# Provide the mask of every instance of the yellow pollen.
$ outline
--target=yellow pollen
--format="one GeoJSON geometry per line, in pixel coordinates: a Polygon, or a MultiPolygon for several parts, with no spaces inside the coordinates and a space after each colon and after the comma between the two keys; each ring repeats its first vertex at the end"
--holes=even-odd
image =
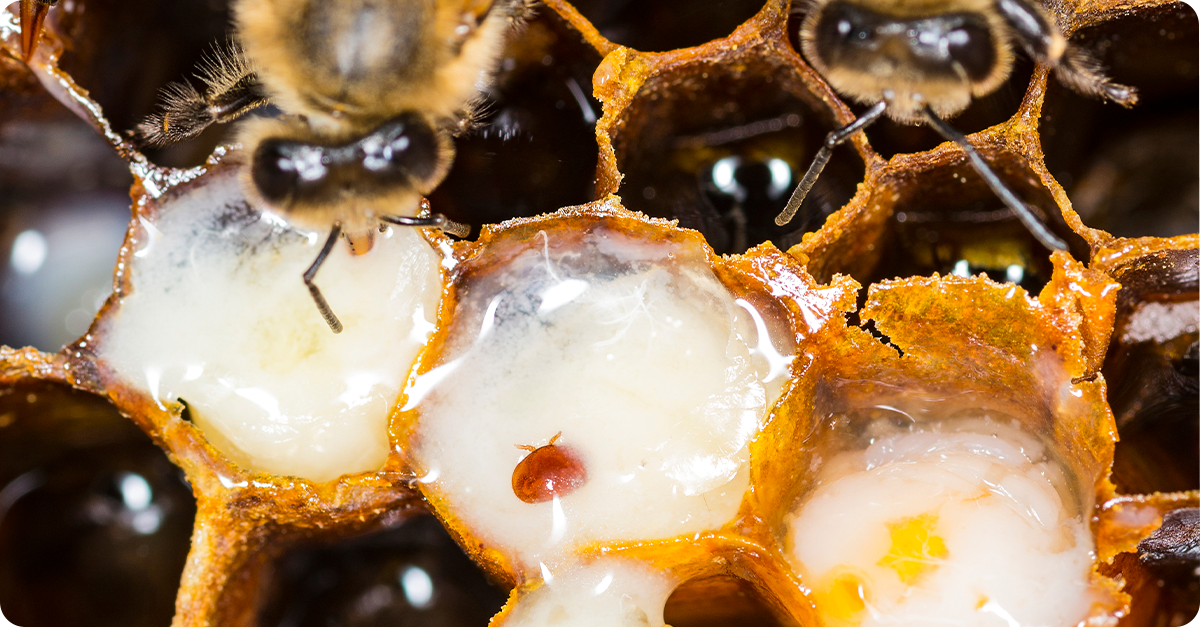
{"type": "Polygon", "coordinates": [[[890,551],[877,563],[881,566],[894,568],[904,584],[911,585],[923,574],[937,567],[938,559],[944,558],[948,552],[942,539],[931,534],[937,524],[938,515],[931,513],[914,517],[903,518],[888,523],[892,543],[890,551]]]}
{"type": "Polygon", "coordinates": [[[839,566],[832,574],[823,578],[823,585],[817,592],[817,603],[825,623],[831,625],[850,625],[857,624],[859,614],[865,609],[868,594],[862,580],[844,566],[839,566]]]}

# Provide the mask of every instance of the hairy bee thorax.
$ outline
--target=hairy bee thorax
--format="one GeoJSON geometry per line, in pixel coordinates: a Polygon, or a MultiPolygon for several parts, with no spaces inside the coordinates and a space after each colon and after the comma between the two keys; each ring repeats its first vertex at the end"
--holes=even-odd
{"type": "Polygon", "coordinates": [[[260,78],[275,103],[288,112],[304,115],[317,130],[360,127],[364,119],[378,120],[380,112],[420,111],[435,119],[453,119],[489,80],[509,25],[513,2],[435,2],[431,0],[339,0],[331,3],[308,0],[261,0],[237,3],[235,18],[239,39],[256,65],[272,68],[260,78]]]}

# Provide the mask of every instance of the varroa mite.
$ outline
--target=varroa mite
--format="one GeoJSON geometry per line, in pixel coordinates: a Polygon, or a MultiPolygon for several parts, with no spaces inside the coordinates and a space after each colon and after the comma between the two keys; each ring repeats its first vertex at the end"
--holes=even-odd
{"type": "Polygon", "coordinates": [[[528,445],[515,445],[519,448],[532,452],[519,462],[513,472],[512,483],[513,493],[523,502],[532,504],[548,501],[557,496],[566,496],[587,482],[586,468],[576,452],[568,446],[558,446],[554,444],[562,434],[560,432],[551,438],[548,445],[536,448],[528,445]]]}

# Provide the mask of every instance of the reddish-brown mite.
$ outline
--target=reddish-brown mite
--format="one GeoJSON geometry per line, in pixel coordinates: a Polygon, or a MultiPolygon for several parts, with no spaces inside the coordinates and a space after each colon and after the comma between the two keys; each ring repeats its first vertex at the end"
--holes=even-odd
{"type": "Polygon", "coordinates": [[[572,492],[587,481],[587,471],[575,451],[567,446],[556,446],[555,442],[561,436],[561,431],[551,438],[548,445],[536,448],[528,445],[515,445],[519,448],[532,452],[519,462],[513,472],[512,485],[514,494],[525,503],[540,503],[550,500],[555,496],[563,496],[572,492]]]}

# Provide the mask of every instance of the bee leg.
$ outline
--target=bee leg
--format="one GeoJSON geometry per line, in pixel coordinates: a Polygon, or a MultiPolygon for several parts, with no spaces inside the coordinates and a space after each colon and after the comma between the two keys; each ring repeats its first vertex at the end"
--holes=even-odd
{"type": "Polygon", "coordinates": [[[925,105],[923,112],[931,127],[946,139],[959,145],[967,155],[971,165],[993,191],[1033,234],[1039,242],[1050,249],[1067,250],[1067,244],[1050,230],[1042,220],[1024,203],[1012,191],[995,173],[986,162],[959,131],[937,116],[929,105],[925,105]]]}
{"type": "Polygon", "coordinates": [[[135,130],[134,135],[142,145],[160,146],[195,137],[211,124],[231,121],[251,110],[269,103],[266,93],[241,50],[235,46],[226,51],[219,51],[209,56],[201,63],[199,77],[206,87],[203,95],[188,82],[170,84],[163,91],[163,103],[159,111],[147,117],[135,130]]]}
{"type": "Polygon", "coordinates": [[[337,242],[341,233],[340,223],[334,223],[330,234],[318,255],[314,261],[302,276],[321,315],[334,333],[339,333],[343,330],[343,326],[328,304],[321,292],[314,282],[315,275],[337,242]]]}
{"type": "MultiPolygon", "coordinates": [[[[776,226],[786,226],[793,218],[799,209],[803,201],[811,190],[820,174],[832,156],[833,149],[878,119],[886,111],[887,101],[880,101],[852,123],[830,132],[818,152],[808,170],[797,186],[784,209],[775,219],[776,226]]],[[[801,223],[802,227],[806,225],[809,217],[803,216],[801,223]]]]}
{"type": "Polygon", "coordinates": [[[21,45],[23,60],[28,63],[36,50],[43,24],[50,8],[56,5],[58,0],[20,0],[21,45]]]}
{"type": "Polygon", "coordinates": [[[470,233],[470,226],[455,222],[438,213],[428,217],[418,217],[387,215],[382,215],[378,218],[384,222],[403,226],[416,227],[436,228],[459,238],[464,238],[470,233]]]}
{"type": "Polygon", "coordinates": [[[1042,8],[1028,0],[996,0],[995,5],[999,13],[1013,30],[1022,46],[1035,60],[1050,65],[1061,82],[1074,91],[1087,96],[1110,100],[1126,107],[1136,105],[1137,94],[1134,88],[1111,82],[1096,59],[1084,49],[1070,45],[1042,8]]]}

